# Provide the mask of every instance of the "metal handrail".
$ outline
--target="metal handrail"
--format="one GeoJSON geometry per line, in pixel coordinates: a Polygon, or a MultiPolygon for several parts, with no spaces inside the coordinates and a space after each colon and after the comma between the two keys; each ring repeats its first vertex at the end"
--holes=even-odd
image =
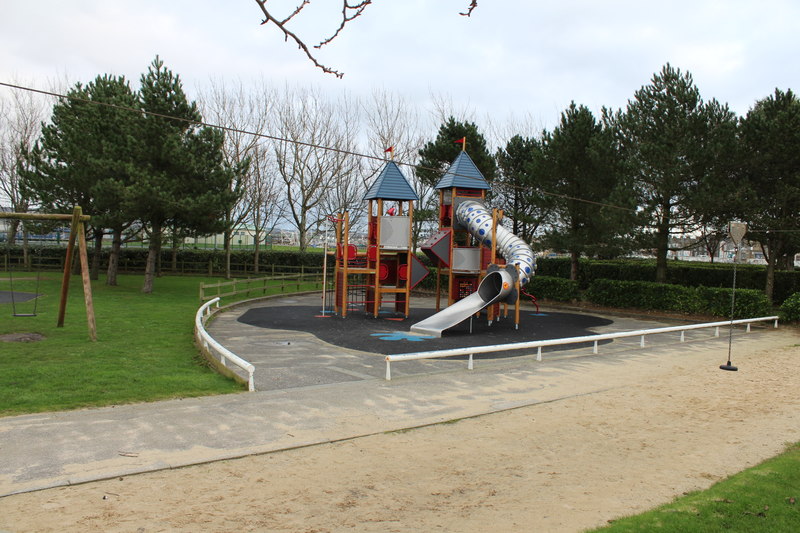
{"type": "Polygon", "coordinates": [[[248,373],[248,389],[251,393],[255,390],[254,383],[254,373],[255,367],[220,344],[205,330],[205,321],[211,314],[210,307],[215,304],[218,309],[220,298],[214,298],[201,306],[196,313],[195,322],[195,333],[197,341],[210,353],[210,348],[213,348],[220,356],[220,361],[222,365],[227,367],[226,359],[243,369],[248,373]]]}
{"type": "Polygon", "coordinates": [[[541,347],[570,344],[593,342],[593,353],[597,355],[599,341],[614,339],[641,336],[640,346],[645,347],[644,339],[646,335],[681,331],[681,343],[685,340],[684,332],[688,330],[701,329],[712,327],[716,328],[715,337],[719,337],[719,328],[724,326],[740,324],[747,324],[747,332],[750,333],[750,324],[755,322],[774,321],[774,328],[778,327],[778,316],[768,316],[756,318],[732,320],[725,321],[658,328],[575,337],[496,345],[480,346],[401,354],[387,355],[385,359],[386,363],[386,380],[391,380],[391,362],[469,355],[468,369],[473,369],[473,354],[537,348],[537,361],[541,361],[541,347]]]}

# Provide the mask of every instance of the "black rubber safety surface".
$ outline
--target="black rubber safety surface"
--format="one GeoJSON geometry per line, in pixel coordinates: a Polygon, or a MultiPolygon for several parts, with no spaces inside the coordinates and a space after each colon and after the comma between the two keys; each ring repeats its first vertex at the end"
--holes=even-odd
{"type": "MultiPolygon", "coordinates": [[[[38,294],[32,293],[14,291],[13,296],[13,301],[18,303],[22,302],[26,302],[32,300],[38,296],[38,294]]],[[[0,291],[0,304],[12,303],[12,291],[0,291]]]]}
{"type": "MultiPolygon", "coordinates": [[[[433,309],[412,309],[408,318],[392,312],[383,312],[376,318],[361,311],[351,311],[346,318],[321,314],[319,306],[288,305],[251,308],[237,320],[248,325],[274,329],[308,332],[325,342],[345,348],[381,354],[394,354],[455,348],[459,348],[582,336],[595,334],[589,328],[610,325],[614,321],[590,315],[561,312],[548,312],[536,313],[526,309],[520,313],[520,328],[515,330],[512,311],[508,317],[489,325],[485,314],[472,319],[470,334],[470,319],[443,332],[442,338],[428,337],[410,333],[409,328],[414,324],[433,314],[433,309]]],[[[482,357],[505,357],[523,354],[519,350],[482,355],[482,357]]],[[[548,350],[577,348],[580,344],[549,347],[548,350]]]]}

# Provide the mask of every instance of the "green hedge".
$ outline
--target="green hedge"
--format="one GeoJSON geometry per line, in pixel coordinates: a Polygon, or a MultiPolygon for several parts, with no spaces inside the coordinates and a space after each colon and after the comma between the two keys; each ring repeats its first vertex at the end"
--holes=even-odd
{"type": "Polygon", "coordinates": [[[797,292],[785,300],[781,306],[780,311],[781,320],[789,322],[796,322],[800,321],[800,292],[797,292]]]}
{"type": "Polygon", "coordinates": [[[558,301],[572,301],[580,298],[578,282],[556,277],[535,275],[523,289],[534,296],[539,300],[544,299],[558,301]]]}
{"type": "MultiPolygon", "coordinates": [[[[647,310],[669,311],[690,314],[705,314],[728,318],[730,314],[732,289],[700,287],[689,287],[651,282],[598,279],[594,281],[584,295],[585,299],[598,305],[621,308],[633,308],[647,310]]],[[[747,318],[772,315],[772,307],[762,291],[749,289],[736,289],[734,318],[747,318]]]]}
{"type": "MultiPolygon", "coordinates": [[[[173,253],[171,249],[162,249],[160,259],[162,272],[185,274],[219,274],[225,271],[225,255],[223,250],[191,249],[182,249],[177,251],[175,266],[173,270],[173,253]]],[[[277,273],[291,267],[322,268],[323,254],[316,252],[278,251],[266,250],[259,253],[259,272],[269,272],[274,268],[277,273]]],[[[65,246],[29,246],[29,253],[33,270],[62,270],[66,252],[65,246]]],[[[119,258],[120,272],[136,273],[144,271],[148,250],[144,248],[121,248],[119,258]]],[[[232,272],[237,275],[245,275],[254,273],[254,255],[252,251],[236,250],[231,252],[231,264],[232,272]]],[[[8,266],[14,269],[22,269],[23,261],[22,246],[5,246],[0,249],[0,270],[8,266]]],[[[108,262],[110,249],[104,248],[100,255],[101,269],[106,269],[108,262]]],[[[90,245],[89,252],[91,261],[94,250],[90,245]]],[[[329,256],[329,266],[333,267],[333,258],[329,256]]]]}
{"type": "MultiPolygon", "coordinates": [[[[655,281],[656,265],[654,260],[623,259],[619,260],[591,260],[583,258],[579,260],[578,281],[580,289],[585,291],[597,279],[611,279],[621,281],[655,281]]],[[[733,264],[727,264],[678,261],[670,261],[667,270],[667,283],[691,287],[707,287],[730,288],[733,282],[733,264]]],[[[800,271],[776,271],[773,297],[774,303],[779,304],[791,295],[800,291],[800,271]]],[[[766,284],[766,268],[762,265],[741,265],[737,266],[737,288],[763,290],[766,284]]],[[[540,258],[537,262],[537,274],[568,279],[570,275],[570,259],[562,257],[556,258],[540,258]]]]}

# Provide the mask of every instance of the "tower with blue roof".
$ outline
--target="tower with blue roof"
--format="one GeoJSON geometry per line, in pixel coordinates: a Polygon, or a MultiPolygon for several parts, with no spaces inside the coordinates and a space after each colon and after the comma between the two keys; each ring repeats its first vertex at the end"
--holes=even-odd
{"type": "MultiPolygon", "coordinates": [[[[422,244],[421,248],[437,267],[437,288],[441,286],[443,279],[447,280],[448,305],[475,292],[488,264],[497,263],[496,249],[493,243],[490,248],[484,248],[471,236],[466,227],[459,225],[454,216],[455,210],[460,202],[467,200],[476,200],[482,203],[491,187],[466,151],[462,150],[435,186],[439,193],[439,230],[422,244]]],[[[440,297],[437,289],[436,309],[440,310],[440,297]]]]}
{"type": "Polygon", "coordinates": [[[345,212],[337,224],[337,256],[335,277],[336,283],[335,311],[345,317],[350,308],[363,306],[365,311],[377,317],[383,304],[394,304],[394,311],[409,316],[410,291],[428,274],[428,269],[413,255],[412,236],[412,225],[415,201],[420,199],[394,161],[388,161],[363,197],[368,203],[368,225],[366,250],[361,251],[349,242],[349,217],[345,212]]]}

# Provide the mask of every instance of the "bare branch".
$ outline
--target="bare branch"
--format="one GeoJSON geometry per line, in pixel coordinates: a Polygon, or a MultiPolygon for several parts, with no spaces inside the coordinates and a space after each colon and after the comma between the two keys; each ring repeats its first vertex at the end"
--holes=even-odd
{"type": "Polygon", "coordinates": [[[305,43],[295,34],[285,27],[284,22],[289,20],[295,15],[307,4],[309,0],[305,0],[285,21],[279,21],[267,10],[265,5],[267,0],[255,0],[264,14],[266,18],[261,24],[266,24],[268,21],[274,23],[284,34],[286,42],[290,39],[294,41],[297,45],[305,54],[312,63],[326,73],[331,74],[341,79],[345,74],[322,64],[313,56],[305,43]]]}
{"type": "MultiPolygon", "coordinates": [[[[275,18],[266,7],[267,0],[255,0],[261,9],[265,17],[261,24],[264,25],[271,22],[284,34],[285,41],[293,40],[312,63],[326,73],[332,74],[341,79],[344,73],[321,64],[311,52],[303,40],[285,26],[304,9],[313,0],[302,0],[292,13],[282,20],[275,18]]],[[[320,49],[337,38],[344,29],[347,24],[362,15],[366,8],[372,4],[373,0],[342,0],[341,20],[339,26],[331,36],[314,45],[314,49],[320,49]]],[[[478,0],[471,0],[466,11],[458,14],[469,17],[478,4],[478,0]]]]}
{"type": "Polygon", "coordinates": [[[361,15],[368,5],[372,4],[372,0],[364,0],[352,6],[348,4],[347,0],[343,0],[342,15],[342,20],[338,28],[333,35],[319,43],[314,48],[318,49],[334,40],[344,28],[346,24],[361,15]],[[352,16],[348,16],[348,11],[353,12],[352,16]]]}
{"type": "Polygon", "coordinates": [[[470,4],[467,11],[459,13],[460,15],[470,17],[473,10],[477,7],[478,1],[476,0],[471,0],[470,4]]]}
{"type": "Polygon", "coordinates": [[[303,9],[306,5],[310,4],[310,0],[303,0],[303,2],[296,8],[294,12],[282,21],[281,24],[284,25],[287,23],[303,9]]]}

